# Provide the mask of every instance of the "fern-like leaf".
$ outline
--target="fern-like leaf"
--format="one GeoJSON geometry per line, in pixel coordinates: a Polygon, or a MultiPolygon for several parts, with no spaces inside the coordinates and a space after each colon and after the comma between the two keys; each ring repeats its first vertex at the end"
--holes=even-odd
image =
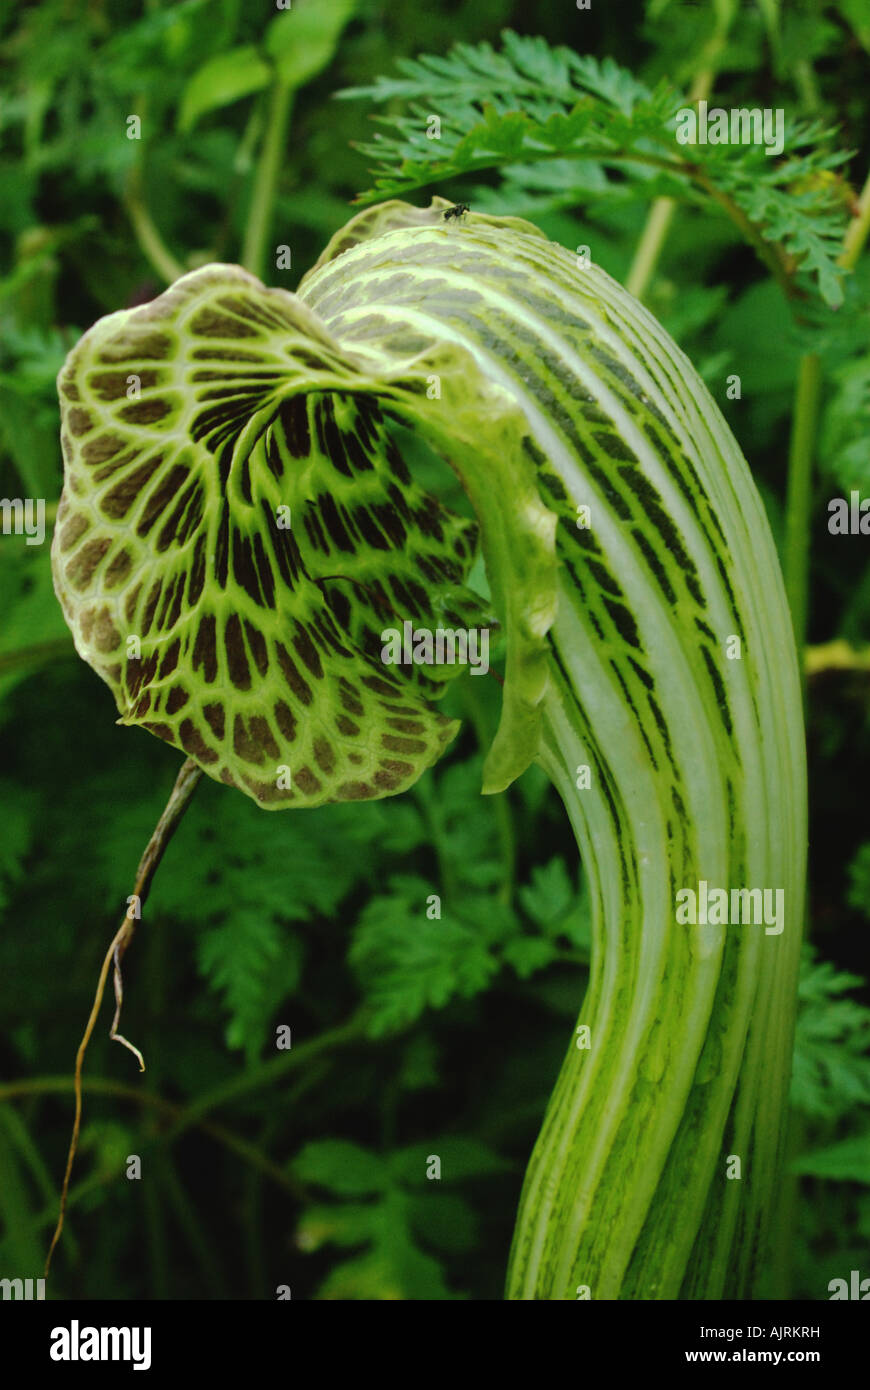
{"type": "Polygon", "coordinates": [[[455,45],[445,58],[423,57],[398,63],[402,76],[339,92],[341,98],[365,98],[376,103],[407,102],[407,111],[374,118],[385,131],[357,147],[374,162],[372,186],[357,198],[363,204],[480,171],[518,165],[531,171],[543,161],[558,161],[563,176],[567,161],[583,160],[573,192],[577,200],[587,191],[591,170],[609,196],[625,197],[625,184],[645,198],[666,194],[727,212],[788,292],[805,292],[811,282],[829,306],[842,303],[841,272],[836,263],[849,213],[837,184],[827,176],[849,157],[830,148],[834,132],[816,123],[785,121],[784,138],[788,158],[772,159],[764,145],[676,144],[674,118],[686,99],[664,81],[651,90],[610,59],[599,60],[505,30],[501,52],[488,45],[455,45]],[[434,114],[440,121],[437,138],[431,138],[426,126],[434,114]],[[609,184],[606,170],[619,168],[621,183],[609,184]]]}

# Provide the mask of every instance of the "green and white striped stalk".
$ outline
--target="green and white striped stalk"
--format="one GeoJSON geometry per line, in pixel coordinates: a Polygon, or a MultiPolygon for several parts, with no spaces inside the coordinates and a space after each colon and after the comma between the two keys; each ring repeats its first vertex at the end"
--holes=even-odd
{"type": "Polygon", "coordinates": [[[484,791],[499,792],[537,758],[562,796],[578,841],[593,901],[594,964],[578,1023],[589,1031],[572,1039],[525,1179],[508,1278],[509,1298],[718,1298],[750,1295],[763,1271],[782,1144],[802,921],[806,817],[801,698],[792,630],[772,538],[746,463],[706,387],[658,323],[616,283],[519,220],[472,215],[447,221],[441,198],[423,211],[394,201],[360,215],[335,237],[296,295],[266,288],[236,266],[209,266],[184,277],[152,304],[103,318],[74,348],[60,377],[66,480],[53,547],[55,583],[80,653],[113,687],[122,722],[140,724],[192,756],[207,772],[273,808],[393,794],[414,783],[456,730],[431,707],[454,668],[384,667],[379,632],[399,619],[462,627],[488,618],[466,582],[477,537],[411,481],[390,425],[411,426],[455,469],[472,502],[507,655],[502,719],[484,769],[484,791]],[[675,893],[705,881],[712,887],[784,890],[785,926],[780,935],[752,925],[679,925],[675,893]],[[291,507],[292,531],[278,526],[279,507],[291,507]]]}

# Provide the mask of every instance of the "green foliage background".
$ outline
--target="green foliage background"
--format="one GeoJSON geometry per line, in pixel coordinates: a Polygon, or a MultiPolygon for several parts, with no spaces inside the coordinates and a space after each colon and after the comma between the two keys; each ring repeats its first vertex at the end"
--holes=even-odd
{"type": "MultiPolygon", "coordinates": [[[[811,935],[801,987],[792,1143],[771,1292],[825,1299],[828,1279],[870,1269],[870,1000],[866,936],[870,905],[870,827],[867,816],[870,568],[867,538],[828,535],[827,500],[870,485],[867,257],[841,287],[835,251],[867,169],[859,148],[870,123],[870,24],[863,0],[597,4],[582,13],[562,3],[295,0],[291,12],[238,0],[43,0],[6,7],[0,36],[0,496],[45,498],[50,519],[62,484],[54,378],[68,348],[99,315],[151,299],[172,275],[211,259],[238,260],[260,235],[267,282],[293,288],[367,186],[372,111],[393,117],[377,153],[382,187],[419,187],[492,211],[524,215],[625,281],[654,195],[682,192],[668,172],[562,153],[557,63],[542,44],[537,75],[495,81],[487,160],[478,134],[468,50],[446,58],[454,43],[501,45],[505,26],[599,60],[584,70],[602,104],[574,120],[599,141],[652,140],[636,113],[714,64],[718,104],[781,107],[805,139],[799,168],[743,152],[710,171],[782,249],[780,268],[806,298],[795,305],[703,189],[687,187],[644,298],[698,366],[745,450],[780,538],[796,376],[802,353],[819,353],[823,380],[809,520],[809,741],[812,796],[811,935]],[[447,121],[440,166],[416,167],[413,138],[430,110],[447,121]],[[270,133],[286,118],[271,182],[261,183],[270,133]],[[547,160],[527,159],[529,131],[553,142],[547,160]],[[293,273],[274,269],[276,244],[292,247],[293,273]],[[725,400],[727,374],[740,373],[742,399],[725,400]],[[386,77],[373,96],[333,98],[386,77]],[[127,139],[128,115],[142,117],[142,140],[127,139]],[[395,63],[422,54],[438,60],[420,68],[395,63]],[[277,108],[275,74],[292,96],[277,108]]],[[[126,968],[124,1032],[145,1050],[147,1073],[107,1042],[108,1004],[87,1060],[85,1125],[52,1293],[87,1298],[272,1298],[281,1284],[299,1298],[498,1299],[523,1171],[582,997],[588,966],[588,917],[573,839],[553,791],[534,768],[502,798],[479,797],[481,758],[498,716],[497,682],[462,678],[444,706],[466,722],[448,756],[404,799],[266,816],[245,797],[204,780],[162,866],[126,968]],[[142,1181],[125,1179],[127,1155],[142,1156],[142,1181]],[[442,896],[441,921],[426,918],[429,894],[442,896]],[[278,1026],[292,1028],[292,1049],[275,1049],[278,1026]],[[441,1182],[426,1179],[430,1155],[441,1157],[441,1182]]],[[[76,657],[52,591],[47,548],[3,535],[0,557],[0,1277],[38,1277],[53,1224],[71,1117],[71,1067],[100,962],[179,764],[176,753],[141,731],[119,729],[109,691],[76,657]]]]}

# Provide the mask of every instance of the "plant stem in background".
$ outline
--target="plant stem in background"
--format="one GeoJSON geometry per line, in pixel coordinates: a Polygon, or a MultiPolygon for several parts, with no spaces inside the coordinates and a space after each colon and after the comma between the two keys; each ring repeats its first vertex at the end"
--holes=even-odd
{"type": "MultiPolygon", "coordinates": [[[[171,284],[184,273],[184,267],[173,255],[167,246],[151,215],[145,194],[142,163],[143,151],[130,171],[122,200],[141,250],[156,272],[167,284],[171,284]]],[[[134,106],[142,120],[143,126],[147,125],[148,99],[144,93],[138,93],[134,106]]]]}
{"type": "MultiPolygon", "coordinates": [[[[789,451],[787,494],[785,513],[784,573],[798,649],[802,650],[807,638],[807,599],[810,557],[812,466],[820,412],[822,373],[821,360],[817,354],[807,352],[800,360],[795,390],[792,429],[789,451]]],[[[870,176],[859,198],[858,214],[848,226],[839,263],[845,270],[854,270],[870,231],[870,176]]]]}
{"type": "Polygon", "coordinates": [[[65,659],[75,655],[74,647],[66,640],[59,640],[46,642],[0,654],[0,677],[26,666],[36,667],[44,663],[65,659]]]}
{"type": "MultiPolygon", "coordinates": [[[[665,243],[676,207],[676,201],[668,197],[660,197],[655,200],[651,208],[626,281],[628,291],[639,299],[643,299],[665,243]]],[[[731,20],[729,16],[724,22],[720,22],[705,54],[706,65],[697,75],[690,90],[688,100],[690,104],[707,99],[711,92],[716,73],[716,62],[724,46],[731,20]]]]}
{"type": "Polygon", "coordinates": [[[840,265],[849,270],[854,269],[870,232],[870,176],[869,174],[861,193],[858,204],[858,214],[850,224],[845,235],[842,254],[839,260],[840,265]]]}
{"type": "Polygon", "coordinates": [[[808,578],[810,543],[812,467],[821,395],[821,361],[816,353],[802,355],[799,365],[795,392],[792,430],[789,451],[783,566],[786,586],[798,650],[802,650],[806,638],[808,578]]]}
{"type": "Polygon", "coordinates": [[[272,90],[265,132],[257,168],[242,253],[242,264],[255,275],[262,277],[267,244],[272,225],[275,196],[282,154],[285,148],[293,95],[292,88],[278,78],[272,90]]]}
{"type": "MultiPolygon", "coordinates": [[[[138,1058],[141,1070],[145,1070],[144,1062],[138,1049],[117,1032],[123,1000],[121,960],[133,937],[135,916],[128,910],[104,957],[98,980],[94,1001],[76,1057],[74,1078],[75,1108],[74,1122],[61,1194],[59,1217],[46,1260],[45,1273],[47,1278],[53,1254],[62,1232],[72,1170],[78,1144],[82,1112],[82,1073],[84,1058],[101,1006],[110,965],[113,964],[116,1008],[110,1033],[111,1038],[120,1042],[138,1058]]],[[[202,775],[201,769],[188,757],[182,765],[165,808],[140,860],[132,896],[139,911],[147,898],[155,872],[202,775]]]]}
{"type": "Polygon", "coordinates": [[[137,170],[124,196],[124,204],[141,250],[154,269],[167,284],[171,284],[184,273],[184,268],[174,257],[163,240],[144,201],[139,174],[137,170]]]}
{"type": "MultiPolygon", "coordinates": [[[[262,1090],[270,1090],[287,1075],[303,1070],[305,1083],[315,1064],[343,1047],[362,1043],[366,1037],[366,1016],[362,1010],[345,1022],[301,1043],[280,1056],[261,1063],[252,1070],[222,1082],[184,1106],[142,1089],[102,1077],[83,1079],[83,1091],[115,1096],[153,1110],[171,1124],[148,1142],[170,1146],[191,1128],[197,1128],[243,1158],[279,1184],[298,1195],[301,1189],[298,1180],[271,1162],[261,1150],[221,1124],[207,1118],[214,1110],[262,1090]]],[[[68,1093],[71,1085],[69,1076],[44,1076],[0,1085],[0,1106],[19,1098],[68,1093]]]]}
{"type": "Polygon", "coordinates": [[[833,671],[847,671],[870,672],[870,646],[856,651],[846,640],[840,639],[824,644],[806,646],[804,654],[805,675],[809,678],[833,671]]]}
{"type": "MultiPolygon", "coordinates": [[[[494,810],[500,846],[502,863],[502,878],[498,891],[499,900],[508,905],[512,902],[515,886],[517,848],[513,816],[508,792],[494,799],[494,810]]],[[[479,746],[484,751],[492,739],[493,730],[488,725],[483,701],[478,692],[478,688],[470,679],[464,681],[461,688],[471,721],[474,726],[479,746]]]]}
{"type": "Polygon", "coordinates": [[[643,300],[669,232],[677,201],[668,197],[659,197],[653,202],[626,281],[626,289],[639,299],[643,300]]]}

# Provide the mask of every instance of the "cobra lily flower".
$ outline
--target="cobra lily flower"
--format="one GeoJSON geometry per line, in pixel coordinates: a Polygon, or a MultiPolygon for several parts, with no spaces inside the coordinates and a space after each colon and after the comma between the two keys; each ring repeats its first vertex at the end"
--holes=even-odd
{"type": "Polygon", "coordinates": [[[509,1298],[716,1298],[750,1293],[764,1268],[783,1133],[802,924],[806,814],[801,699],[793,635],[774,545],[747,464],[705,385],[656,320],[599,268],[583,263],[520,219],[446,214],[438,198],[424,211],[394,201],[358,215],[335,237],[294,296],[223,264],[193,271],[150,304],[101,319],[73,349],[59,378],[66,473],[52,553],[56,588],[80,653],[112,688],[123,724],[138,724],[188,754],[207,774],[276,809],[398,794],[441,755],[457,727],[435,708],[448,669],[382,664],[379,633],[399,617],[422,625],[488,623],[491,617],[466,582],[479,540],[506,649],[502,718],[484,768],[484,792],[500,792],[537,759],[562,797],[582,855],[594,913],[592,978],[525,1178],[508,1279],[509,1298]],[[681,920],[676,895],[701,887],[782,891],[782,927],[681,920]],[[410,429],[457,473],[476,513],[477,528],[420,489],[400,448],[401,428],[410,429]]]}

